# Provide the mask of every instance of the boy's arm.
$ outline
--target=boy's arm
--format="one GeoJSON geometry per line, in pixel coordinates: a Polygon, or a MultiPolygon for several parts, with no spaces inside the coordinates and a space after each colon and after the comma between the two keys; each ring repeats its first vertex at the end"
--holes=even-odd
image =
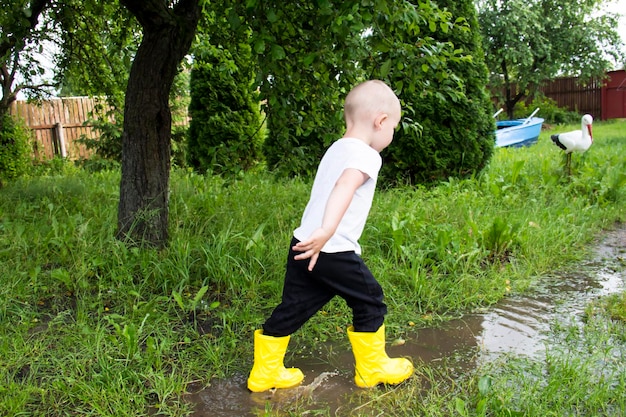
{"type": "Polygon", "coordinates": [[[344,171],[337,181],[330,195],[326,205],[321,227],[315,230],[307,239],[296,244],[292,249],[301,253],[295,256],[296,260],[310,259],[308,270],[312,271],[316,263],[322,248],[335,232],[340,222],[348,208],[356,191],[369,177],[368,175],[359,170],[353,168],[349,168],[344,171]]]}

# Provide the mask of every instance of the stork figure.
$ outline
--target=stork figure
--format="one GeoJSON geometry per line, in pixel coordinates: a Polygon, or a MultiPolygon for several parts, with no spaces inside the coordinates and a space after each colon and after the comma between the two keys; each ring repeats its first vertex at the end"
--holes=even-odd
{"type": "Polygon", "coordinates": [[[582,117],[581,124],[581,130],[578,130],[551,135],[551,140],[566,153],[566,166],[569,176],[571,173],[571,153],[576,152],[583,153],[588,150],[593,142],[592,129],[593,118],[590,114],[586,114],[582,117]]]}

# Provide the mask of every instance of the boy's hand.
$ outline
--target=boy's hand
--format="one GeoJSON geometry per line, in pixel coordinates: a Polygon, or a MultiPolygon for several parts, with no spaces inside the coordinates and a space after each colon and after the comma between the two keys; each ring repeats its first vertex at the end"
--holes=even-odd
{"type": "Polygon", "coordinates": [[[299,260],[310,259],[308,270],[312,271],[318,259],[320,251],[333,234],[323,228],[318,228],[311,234],[307,240],[298,243],[292,247],[293,251],[302,252],[294,257],[295,260],[299,260]]]}

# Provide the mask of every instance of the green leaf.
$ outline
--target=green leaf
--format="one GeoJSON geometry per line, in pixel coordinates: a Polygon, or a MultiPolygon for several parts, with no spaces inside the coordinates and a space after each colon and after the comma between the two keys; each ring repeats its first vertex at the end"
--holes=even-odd
{"type": "Polygon", "coordinates": [[[246,246],[246,251],[250,250],[253,246],[258,245],[261,241],[263,237],[263,231],[266,225],[266,223],[262,223],[256,230],[252,237],[248,242],[246,246]]]}
{"type": "Polygon", "coordinates": [[[386,78],[390,71],[392,63],[394,63],[390,60],[386,60],[382,65],[380,70],[381,76],[382,78],[386,78]]]}
{"type": "Polygon", "coordinates": [[[255,53],[260,54],[264,52],[265,50],[265,41],[262,39],[257,39],[254,44],[254,49],[255,53]]]}
{"type": "Polygon", "coordinates": [[[318,55],[316,52],[315,52],[307,54],[303,59],[303,63],[307,66],[310,66],[316,59],[318,55]]]}
{"type": "Polygon", "coordinates": [[[269,10],[267,13],[267,18],[270,23],[274,23],[278,21],[278,17],[274,10],[269,10]]]}
{"type": "Polygon", "coordinates": [[[492,384],[492,380],[490,376],[483,376],[479,379],[478,384],[478,388],[481,395],[485,396],[488,394],[492,384]]]}
{"type": "Polygon", "coordinates": [[[466,407],[466,403],[460,398],[456,397],[458,398],[455,398],[455,408],[456,412],[462,416],[466,416],[468,415],[466,407]]]}
{"type": "Polygon", "coordinates": [[[195,296],[193,300],[193,303],[194,309],[197,304],[202,298],[207,291],[208,290],[208,286],[202,286],[195,296]]]}
{"type": "Polygon", "coordinates": [[[270,56],[275,60],[281,60],[285,58],[286,54],[282,46],[276,44],[271,46],[270,56]]]}
{"type": "Polygon", "coordinates": [[[172,291],[172,295],[174,299],[179,306],[182,310],[185,310],[185,307],[181,294],[176,291],[172,291]]]}

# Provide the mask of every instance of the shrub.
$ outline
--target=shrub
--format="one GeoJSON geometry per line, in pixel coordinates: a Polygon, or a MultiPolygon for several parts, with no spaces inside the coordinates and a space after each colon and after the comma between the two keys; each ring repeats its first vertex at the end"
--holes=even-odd
{"type": "Polygon", "coordinates": [[[172,165],[179,168],[183,168],[187,167],[188,154],[187,149],[187,134],[188,128],[185,126],[172,126],[172,136],[171,141],[172,145],[171,156],[172,165]]]}
{"type": "Polygon", "coordinates": [[[27,173],[31,163],[31,155],[32,147],[31,143],[32,137],[30,129],[19,119],[15,119],[8,114],[3,116],[0,132],[0,186],[6,181],[20,177],[27,173]]]}
{"type": "Polygon", "coordinates": [[[189,107],[189,113],[191,120],[188,131],[188,139],[187,154],[189,166],[198,172],[203,173],[210,170],[217,173],[233,175],[251,168],[259,162],[261,156],[262,126],[257,92],[252,87],[253,76],[250,46],[242,43],[227,50],[207,43],[198,44],[195,54],[195,59],[191,74],[190,86],[191,100],[189,107]]]}
{"type": "Polygon", "coordinates": [[[122,154],[122,143],[123,123],[115,123],[108,120],[109,117],[119,120],[123,120],[121,112],[112,110],[108,117],[102,118],[91,118],[89,122],[100,135],[96,138],[90,138],[84,135],[79,138],[78,142],[84,144],[87,149],[94,151],[97,158],[103,160],[120,162],[122,154]]]}
{"type": "Polygon", "coordinates": [[[546,123],[557,124],[579,123],[580,121],[581,115],[575,112],[571,112],[566,109],[558,107],[556,101],[550,98],[544,96],[540,96],[533,99],[530,103],[518,102],[514,110],[514,118],[524,118],[529,116],[536,108],[540,109],[536,116],[539,117],[544,118],[546,123]]]}
{"type": "MultiPolygon", "coordinates": [[[[385,162],[381,174],[392,182],[419,184],[427,184],[455,177],[466,177],[480,172],[492,156],[495,144],[495,124],[491,114],[491,103],[486,90],[487,74],[473,1],[449,2],[441,0],[436,2],[440,9],[446,8],[454,22],[467,22],[467,25],[456,25],[447,30],[429,29],[430,21],[421,21],[420,37],[427,38],[431,36],[436,41],[430,49],[419,55],[409,56],[410,48],[403,52],[411,61],[396,55],[403,50],[396,48],[391,49],[387,56],[404,65],[402,69],[393,74],[392,86],[404,86],[399,98],[403,101],[405,126],[413,123],[413,128],[403,128],[396,135],[394,142],[383,154],[385,162]],[[426,78],[417,86],[409,86],[409,79],[413,83],[421,78],[426,78]],[[431,57],[427,52],[436,47],[431,57]],[[421,126],[421,134],[416,126],[415,122],[421,126]],[[407,74],[414,74],[411,80],[407,74]]],[[[395,30],[393,26],[388,26],[387,31],[395,30]]]]}
{"type": "Polygon", "coordinates": [[[267,97],[269,135],[264,150],[268,167],[281,174],[296,175],[312,175],[323,152],[343,131],[341,104],[347,91],[361,80],[376,78],[386,81],[399,96],[403,105],[403,127],[393,144],[383,155],[385,162],[381,175],[402,183],[419,183],[476,173],[486,165],[493,152],[495,127],[489,98],[486,94],[487,69],[483,59],[473,1],[447,2],[440,0],[437,8],[430,2],[377,2],[377,14],[361,2],[325,2],[323,7],[286,6],[273,8],[267,15],[259,10],[252,25],[265,36],[255,44],[255,52],[262,52],[261,67],[266,73],[262,78],[262,91],[267,97]]]}

